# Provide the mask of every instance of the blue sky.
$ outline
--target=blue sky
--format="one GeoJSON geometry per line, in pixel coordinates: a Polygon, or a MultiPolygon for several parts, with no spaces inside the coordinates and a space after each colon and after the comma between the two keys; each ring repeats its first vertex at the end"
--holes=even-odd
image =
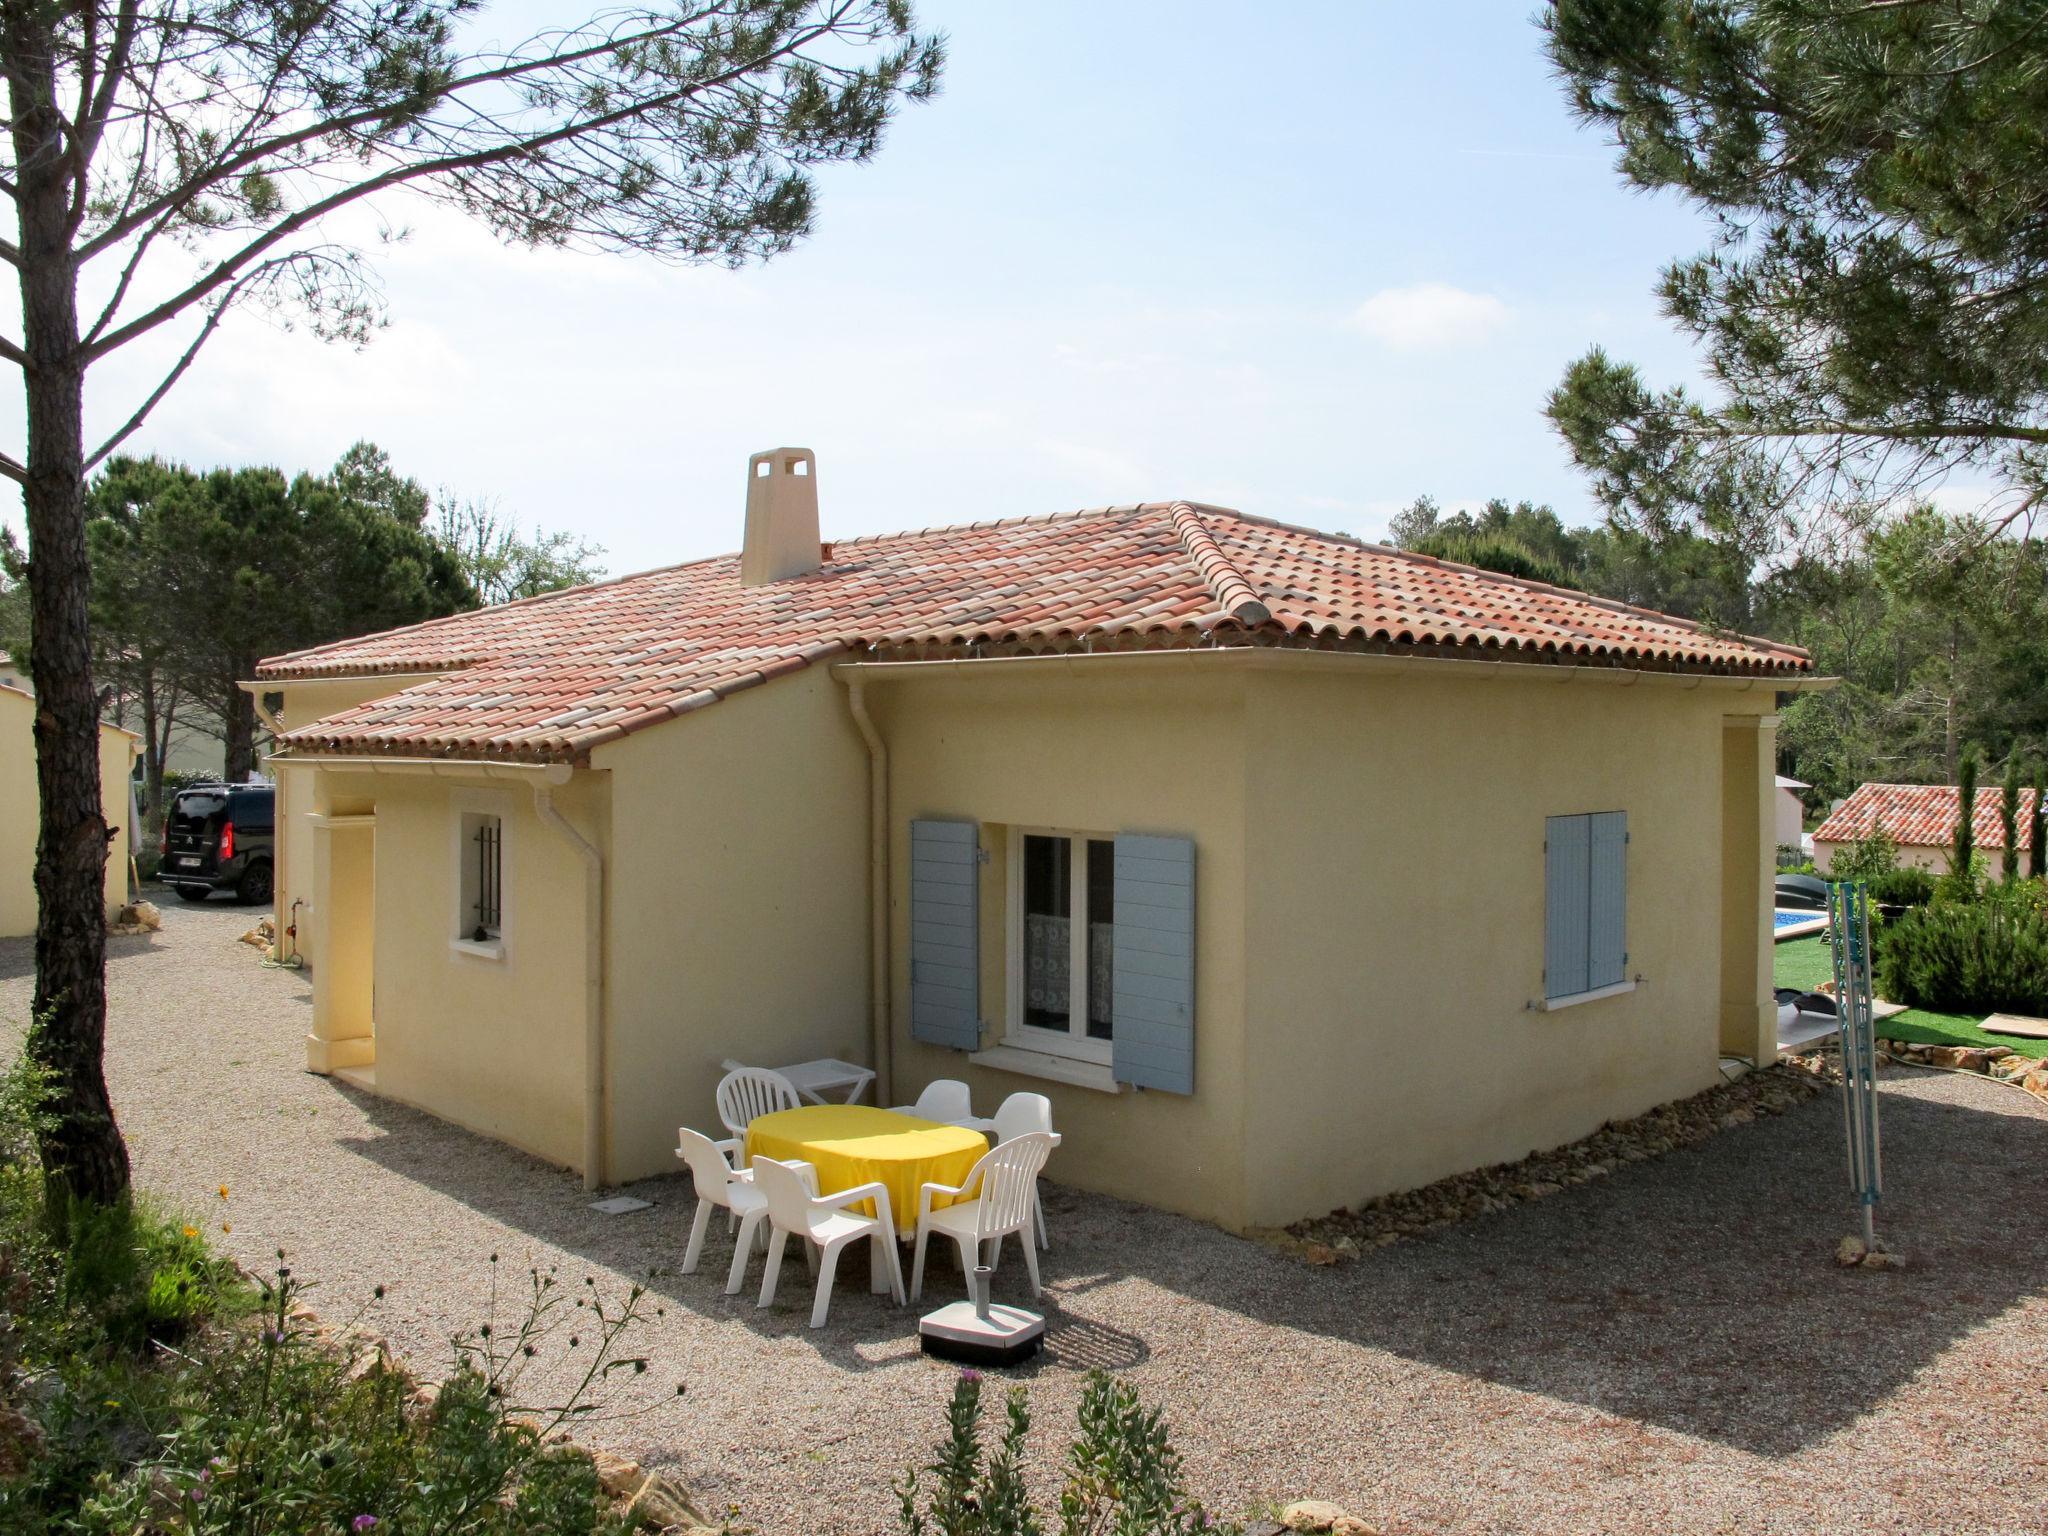
{"type": "MultiPolygon", "coordinates": [[[[816,449],[827,537],[1177,495],[1375,537],[1393,511],[1425,491],[1449,505],[1499,495],[1549,500],[1572,522],[1594,513],[1540,409],[1567,362],[1597,341],[1667,383],[1693,375],[1689,350],[1658,313],[1652,290],[1660,264],[1706,242],[1696,214],[1621,186],[1604,143],[1571,122],[1526,7],[1501,1],[1244,5],[923,0],[921,17],[951,34],[951,65],[939,99],[903,114],[874,163],[826,171],[815,238],[770,266],[729,274],[598,255],[507,250],[453,216],[402,203],[378,211],[413,232],[379,257],[393,322],[363,351],[325,346],[250,314],[234,320],[136,443],[191,462],[323,467],[357,437],[377,440],[407,473],[604,544],[614,573],[735,548],[749,452],[785,443],[816,449]]],[[[95,372],[90,415],[106,427],[132,409],[155,359],[135,356],[95,372]]],[[[487,12],[481,26],[506,35],[562,9],[535,5],[487,12]]]]}

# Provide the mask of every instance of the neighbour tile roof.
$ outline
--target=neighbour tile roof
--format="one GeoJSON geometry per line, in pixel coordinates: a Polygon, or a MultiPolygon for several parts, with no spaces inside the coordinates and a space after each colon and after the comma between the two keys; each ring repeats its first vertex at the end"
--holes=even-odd
{"type": "MultiPolygon", "coordinates": [[[[1842,843],[1861,839],[1881,825],[1902,846],[1945,847],[1953,843],[1957,823],[1959,792],[1955,786],[1866,783],[1858,787],[1812,834],[1816,842],[1842,843]]],[[[1976,792],[1973,819],[1975,843],[1979,849],[2003,849],[2005,845],[2000,813],[2003,789],[1989,786],[1976,792]]],[[[2027,848],[2034,791],[2022,789],[2019,816],[2020,848],[2027,848]]]]}
{"type": "Polygon", "coordinates": [[[994,648],[1042,650],[1257,643],[1383,649],[1766,676],[1810,673],[1808,656],[1796,648],[1727,634],[1608,600],[1191,503],[1158,503],[856,539],[827,545],[820,570],[774,583],[742,587],[737,554],[709,559],[271,658],[257,669],[264,680],[432,671],[443,675],[286,733],[292,751],[579,761],[595,746],[830,656],[846,654],[959,654],[994,648]]]}

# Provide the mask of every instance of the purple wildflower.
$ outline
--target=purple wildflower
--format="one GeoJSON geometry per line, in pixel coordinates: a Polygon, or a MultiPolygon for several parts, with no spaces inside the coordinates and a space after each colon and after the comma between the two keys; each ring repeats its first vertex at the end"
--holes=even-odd
{"type": "Polygon", "coordinates": [[[379,1518],[373,1514],[366,1513],[355,1516],[351,1523],[351,1530],[360,1533],[370,1531],[380,1523],[379,1518]]]}
{"type": "Polygon", "coordinates": [[[983,1378],[980,1372],[971,1368],[965,1368],[960,1373],[961,1381],[968,1384],[979,1384],[983,1378]]]}

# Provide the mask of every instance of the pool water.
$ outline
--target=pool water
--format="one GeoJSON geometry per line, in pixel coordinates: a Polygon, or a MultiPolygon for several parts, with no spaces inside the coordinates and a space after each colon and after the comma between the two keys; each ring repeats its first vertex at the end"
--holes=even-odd
{"type": "Polygon", "coordinates": [[[1827,914],[1821,912],[1779,909],[1774,911],[1774,930],[1780,930],[1790,926],[1815,922],[1824,921],[1827,914]]]}

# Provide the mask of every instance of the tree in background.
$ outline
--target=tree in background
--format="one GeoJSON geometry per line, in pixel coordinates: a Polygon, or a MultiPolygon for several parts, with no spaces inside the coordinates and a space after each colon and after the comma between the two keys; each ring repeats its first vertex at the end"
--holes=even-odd
{"type": "Polygon", "coordinates": [[[1979,768],[1978,754],[1973,746],[1963,751],[1957,781],[1957,820],[1951,851],[1951,874],[1959,880],[1970,879],[1975,854],[1974,814],[1979,768]]]}
{"type": "Polygon", "coordinates": [[[908,0],[726,0],[712,7],[650,3],[548,28],[522,41],[461,37],[476,0],[280,5],[233,0],[83,0],[0,11],[0,55],[10,102],[0,178],[18,222],[0,252],[19,278],[22,332],[0,339],[0,358],[20,369],[26,412],[26,454],[0,456],[0,473],[21,483],[26,511],[40,814],[34,1053],[54,1079],[54,1112],[39,1146],[59,1220],[71,1197],[111,1202],[127,1189],[127,1156],[105,1091],[102,875],[111,834],[101,815],[85,490],[88,475],[141,425],[239,303],[267,307],[331,337],[362,341],[379,321],[379,293],[360,253],[334,236],[330,214],[405,189],[477,217],[508,241],[644,252],[679,261],[737,264],[787,251],[812,224],[812,165],[870,157],[898,104],[933,94],[942,64],[942,41],[916,32],[908,0]],[[186,327],[174,363],[103,442],[85,439],[86,380],[94,364],[177,323],[186,327]]]}
{"type": "Polygon", "coordinates": [[[2029,855],[2028,877],[2038,880],[2048,876],[2048,767],[2037,761],[2033,777],[2028,839],[2029,855]]]}
{"type": "Polygon", "coordinates": [[[603,548],[563,530],[534,529],[529,536],[516,519],[501,514],[494,503],[476,499],[456,499],[444,490],[435,509],[431,533],[451,554],[483,604],[508,602],[587,583],[604,577],[603,548]]]}
{"type": "Polygon", "coordinates": [[[87,533],[93,577],[92,620],[95,675],[112,688],[111,710],[119,724],[134,715],[143,740],[143,809],[146,825],[155,826],[162,811],[166,760],[183,706],[190,701],[187,677],[173,664],[182,626],[195,617],[179,611],[176,592],[162,578],[158,510],[173,488],[188,488],[197,480],[190,470],[153,458],[139,460],[117,455],[89,488],[87,533]]]}
{"type": "Polygon", "coordinates": [[[302,474],[288,481],[278,469],[214,470],[170,485],[153,509],[148,565],[168,610],[171,658],[185,688],[224,742],[224,774],[231,782],[246,778],[254,766],[254,703],[240,685],[268,655],[453,613],[476,604],[454,558],[416,524],[393,512],[387,502],[361,502],[341,490],[341,477],[302,474]]]}
{"type": "Polygon", "coordinates": [[[1701,347],[1712,393],[1653,392],[1633,369],[1596,349],[1572,366],[1550,400],[1550,415],[1611,514],[1648,532],[1692,526],[1762,557],[1800,528],[1782,521],[1778,508],[1852,516],[1908,505],[1952,477],[1993,480],[1982,527],[2025,526],[2048,495],[2048,216],[2040,167],[2048,161],[2048,70],[2041,69],[2048,0],[1966,0],[1841,6],[1832,0],[1557,0],[1544,19],[1550,53],[1580,117],[1614,136],[1622,177],[1642,190],[1676,190],[1716,221],[1714,249],[1666,268],[1660,290],[1669,314],[1701,347]]]}
{"type": "Polygon", "coordinates": [[[2002,878],[2004,883],[2013,884],[2020,878],[2020,839],[2021,784],[2018,758],[2016,753],[2008,757],[2002,784],[2000,807],[2000,821],[2004,847],[2002,878]]]}

